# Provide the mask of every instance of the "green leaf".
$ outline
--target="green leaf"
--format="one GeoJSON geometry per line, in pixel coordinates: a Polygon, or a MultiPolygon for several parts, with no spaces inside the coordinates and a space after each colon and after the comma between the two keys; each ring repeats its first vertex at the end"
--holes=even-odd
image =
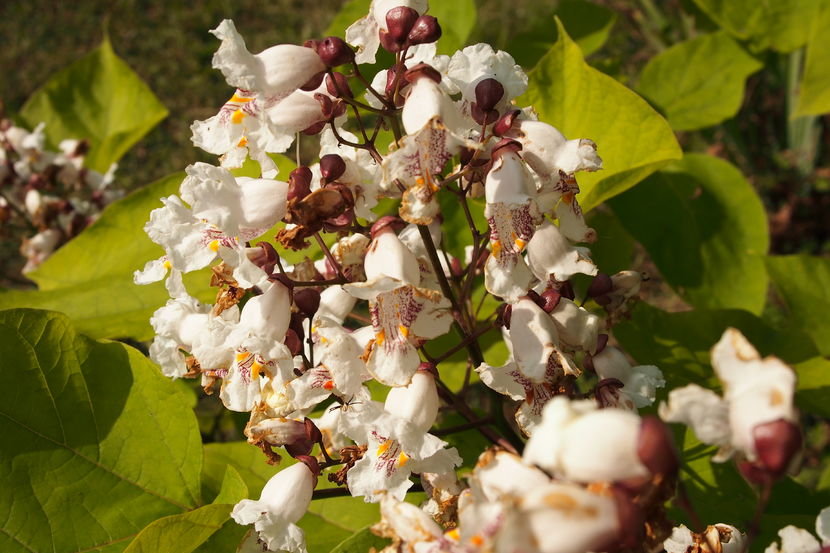
{"type": "Polygon", "coordinates": [[[390,543],[388,539],[381,538],[372,533],[368,527],[355,533],[351,536],[338,544],[334,549],[331,549],[330,553],[368,553],[373,547],[376,551],[380,551],[390,543]]]}
{"type": "Polygon", "coordinates": [[[236,469],[232,466],[228,464],[219,493],[212,502],[214,504],[234,504],[248,497],[248,489],[242,477],[236,469]]]}
{"type": "Polygon", "coordinates": [[[604,169],[595,173],[579,174],[578,180],[582,190],[580,201],[586,211],[629,188],[671,160],[680,158],[681,151],[668,123],[639,96],[612,78],[586,65],[578,46],[571,39],[557,19],[559,39],[529,74],[529,89],[519,100],[521,105],[532,104],[543,120],[555,126],[570,138],[589,138],[597,143],[604,169]]]}
{"type": "Polygon", "coordinates": [[[613,274],[620,271],[630,269],[633,263],[635,250],[634,241],[621,225],[618,219],[609,208],[593,210],[587,218],[587,224],[597,232],[597,241],[591,245],[591,258],[602,273],[613,274]]]}
{"type": "MultiPolygon", "coordinates": [[[[556,14],[561,20],[565,28],[586,57],[598,50],[605,43],[616,20],[616,13],[606,7],[583,0],[567,0],[559,4],[556,14]]],[[[532,68],[557,41],[557,30],[554,18],[539,17],[531,29],[512,38],[509,52],[519,64],[526,68],[532,68]]]]}
{"type": "Polygon", "coordinates": [[[830,321],[827,316],[830,311],[830,260],[806,255],[793,255],[789,256],[766,256],[766,266],[774,285],[786,303],[793,323],[812,337],[823,355],[830,356],[830,321]]]}
{"type": "Polygon", "coordinates": [[[820,10],[813,22],[809,41],[806,48],[806,58],[800,87],[798,104],[795,114],[796,116],[824,114],[830,112],[830,58],[827,54],[827,38],[830,34],[830,3],[825,2],[820,5],[820,10]]]}
{"type": "Polygon", "coordinates": [[[667,382],[665,393],[674,388],[693,383],[706,387],[720,387],[719,382],[710,364],[710,350],[729,326],[739,329],[756,348],[762,356],[775,355],[793,367],[798,375],[796,403],[801,409],[824,416],[830,416],[830,408],[826,400],[830,391],[830,362],[820,357],[815,345],[807,335],[795,328],[776,329],[749,312],[738,310],[701,310],[673,313],[665,312],[646,304],[640,304],[635,309],[630,320],[621,323],[615,327],[614,334],[624,348],[640,364],[655,364],[662,370],[667,382]]]}
{"type": "Polygon", "coordinates": [[[687,154],[681,161],[674,163],[647,179],[637,187],[614,199],[610,203],[623,227],[644,246],[665,279],[686,301],[699,308],[739,308],[758,314],[762,311],[766,298],[768,279],[763,258],[769,246],[766,214],[760,199],[736,167],[721,159],[701,154],[687,154]]]}
{"type": "Polygon", "coordinates": [[[210,443],[204,445],[204,459],[202,471],[202,492],[204,497],[213,497],[219,493],[228,468],[232,467],[241,478],[248,491],[248,497],[258,497],[267,481],[280,470],[280,467],[270,465],[265,462],[265,458],[261,451],[247,442],[238,442],[210,443]]]}
{"type": "Polygon", "coordinates": [[[474,0],[453,0],[451,1],[436,1],[430,2],[428,13],[437,18],[442,30],[442,35],[437,44],[438,54],[452,55],[455,51],[460,50],[467,44],[467,40],[477,21],[477,9],[474,0]]]}
{"type": "Polygon", "coordinates": [[[124,552],[127,553],[154,553],[165,552],[190,553],[194,551],[222,527],[228,519],[233,505],[225,504],[213,504],[185,513],[166,517],[158,520],[144,528],[124,552]]]}
{"type": "Polygon", "coordinates": [[[371,0],[347,0],[342,6],[339,11],[335,16],[324,33],[324,36],[333,36],[344,37],[346,29],[352,24],[358,20],[366,16],[369,12],[371,0]]]}
{"type": "MultiPolygon", "coordinates": [[[[178,173],[162,179],[108,206],[96,222],[49,258],[39,269],[28,276],[39,285],[40,291],[0,291],[0,308],[29,307],[58,310],[70,315],[80,331],[96,338],[131,337],[140,340],[150,339],[154,334],[148,320],[153,312],[164,304],[169,296],[162,282],[141,286],[133,283],[133,271],[142,268],[147,261],[160,257],[164,251],[151,241],[142,229],[152,210],[161,207],[160,197],[177,193],[183,174],[178,173]]],[[[185,280],[189,293],[203,301],[211,301],[216,293],[208,288],[209,274],[206,270],[185,275],[185,280]]]]}
{"type": "Polygon", "coordinates": [[[736,38],[750,41],[755,49],[772,48],[781,52],[789,52],[803,45],[807,40],[807,26],[805,22],[813,21],[820,0],[693,0],[697,5],[712,19],[736,38]]]}
{"type": "MultiPolygon", "coordinates": [[[[458,195],[448,191],[440,191],[438,195],[440,210],[444,218],[442,225],[442,247],[447,252],[461,260],[465,260],[465,247],[472,245],[472,236],[467,219],[463,210],[459,204],[458,195]]],[[[484,199],[472,199],[468,198],[467,203],[475,226],[481,232],[487,232],[489,227],[484,214],[484,199]]]]}
{"type": "Polygon", "coordinates": [[[52,77],[46,85],[31,96],[21,110],[20,115],[27,125],[33,127],[42,122],[46,123],[45,133],[53,148],[64,138],[89,139],[92,148],[85,160],[86,166],[104,173],[110,165],[121,158],[127,150],[168,115],[168,111],[141,79],[114,52],[109,40],[105,39],[100,47],[52,77]]]}
{"type": "Polygon", "coordinates": [[[674,130],[692,130],[714,125],[734,116],[741,106],[745,79],[760,69],[763,65],[748,53],[725,32],[697,36],[691,40],[677,44],[659,54],[650,60],[641,74],[638,92],[654,103],[665,115],[674,130]]]}
{"type": "Polygon", "coordinates": [[[0,550],[5,553],[32,552],[66,553],[95,550],[110,553],[120,552],[143,527],[160,517],[178,514],[200,505],[199,474],[202,460],[198,429],[188,397],[139,352],[120,343],[96,342],[77,334],[65,315],[57,313],[23,309],[0,312],[0,370],[5,384],[0,391],[0,513],[0,550]]]}

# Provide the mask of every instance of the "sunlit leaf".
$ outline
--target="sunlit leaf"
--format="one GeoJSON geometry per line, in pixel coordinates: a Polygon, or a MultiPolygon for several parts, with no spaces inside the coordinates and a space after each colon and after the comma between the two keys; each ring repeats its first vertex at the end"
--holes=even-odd
{"type": "Polygon", "coordinates": [[[749,54],[724,31],[712,34],[701,35],[691,40],[677,44],[659,54],[650,60],[642,72],[637,90],[656,105],[665,115],[674,130],[692,130],[717,124],[735,115],[742,104],[745,78],[762,68],[761,63],[749,54]]]}
{"type": "Polygon", "coordinates": [[[143,529],[125,551],[125,553],[155,553],[164,552],[191,553],[204,543],[228,521],[232,505],[228,504],[212,504],[178,515],[174,515],[157,520],[143,529]]]}
{"type": "Polygon", "coordinates": [[[32,552],[66,553],[98,550],[110,553],[121,551],[140,530],[157,518],[186,512],[200,505],[199,476],[202,458],[197,426],[188,397],[139,352],[123,344],[93,341],[76,333],[66,316],[58,313],[22,309],[0,312],[0,372],[5,380],[0,395],[0,489],[4,490],[0,498],[0,550],[5,553],[32,552]]]}
{"type": "Polygon", "coordinates": [[[42,122],[46,123],[45,132],[52,148],[65,138],[88,139],[92,147],[85,160],[88,167],[103,172],[124,155],[128,149],[167,116],[168,111],[147,86],[113,50],[109,40],[105,39],[100,47],[54,76],[45,86],[29,97],[19,114],[27,125],[33,127],[42,122]]]}
{"type": "Polygon", "coordinates": [[[736,167],[721,159],[701,154],[688,154],[680,161],[672,164],[610,202],[622,226],[637,240],[643,244],[664,278],[682,297],[696,307],[709,308],[740,308],[760,315],[766,299],[768,279],[763,259],[769,245],[766,214],[762,203],[750,183],[745,180],[736,167]]]}
{"type": "Polygon", "coordinates": [[[817,115],[830,112],[830,57],[827,53],[827,38],[830,34],[830,3],[824,2],[821,6],[818,14],[813,22],[809,40],[806,50],[806,57],[799,94],[799,100],[795,115],[817,115]]]}
{"type": "Polygon", "coordinates": [[[557,21],[559,39],[529,74],[529,91],[519,99],[520,105],[532,104],[542,120],[555,126],[569,138],[589,138],[597,143],[599,155],[603,158],[603,170],[588,174],[580,173],[577,178],[582,190],[580,201],[586,211],[629,188],[671,160],[680,158],[681,151],[668,123],[639,96],[612,78],[592,68],[586,64],[578,47],[557,21]]]}
{"type": "Polygon", "coordinates": [[[477,9],[474,0],[454,0],[450,1],[436,1],[430,2],[428,13],[437,18],[442,30],[442,35],[437,44],[439,54],[452,55],[455,51],[460,50],[467,44],[467,39],[475,25],[477,20],[477,9]]]}
{"type": "Polygon", "coordinates": [[[367,553],[373,548],[377,551],[381,551],[385,546],[389,545],[389,540],[379,537],[372,533],[368,527],[355,533],[351,536],[337,545],[330,553],[367,553]]]}

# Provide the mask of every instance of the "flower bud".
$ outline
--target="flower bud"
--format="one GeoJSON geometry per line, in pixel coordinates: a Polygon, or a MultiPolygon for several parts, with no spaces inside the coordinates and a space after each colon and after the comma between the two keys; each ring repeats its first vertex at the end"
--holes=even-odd
{"type": "Polygon", "coordinates": [[[516,118],[521,112],[518,108],[513,110],[509,111],[498,120],[493,127],[493,133],[497,136],[502,136],[510,131],[516,118]]]}
{"type": "Polygon", "coordinates": [[[306,433],[309,440],[315,443],[322,441],[322,435],[320,431],[312,419],[307,417],[303,420],[306,427],[306,433]]]}
{"type": "Polygon", "coordinates": [[[414,45],[436,42],[441,37],[442,31],[437,19],[429,15],[421,15],[415,22],[407,37],[409,44],[414,45]]]}
{"type": "Polygon", "coordinates": [[[471,115],[475,122],[481,125],[488,125],[497,121],[499,117],[499,112],[495,110],[483,110],[475,101],[471,105],[471,115]]]}
{"type": "Polygon", "coordinates": [[[309,79],[304,85],[300,87],[300,90],[306,91],[308,92],[316,90],[321,85],[326,74],[325,72],[321,71],[309,79]]]}
{"type": "Polygon", "coordinates": [[[509,330],[510,328],[510,322],[512,311],[512,305],[504,303],[500,305],[498,309],[497,320],[498,324],[509,330]]]}
{"type": "Polygon", "coordinates": [[[323,62],[330,67],[336,67],[354,61],[355,53],[347,43],[338,37],[330,36],[321,41],[317,48],[317,52],[323,62]]]}
{"type": "Polygon", "coordinates": [[[637,447],[637,453],[640,460],[652,474],[674,475],[678,471],[679,463],[678,456],[673,439],[666,424],[654,416],[647,416],[642,419],[637,447]]]}
{"type": "Polygon", "coordinates": [[[320,303],[320,293],[316,290],[312,288],[302,288],[295,290],[293,295],[294,303],[303,314],[310,318],[316,313],[320,303]]]}
{"type": "Polygon", "coordinates": [[[399,42],[392,37],[386,30],[380,29],[379,32],[379,41],[381,46],[387,51],[391,53],[396,53],[402,51],[404,47],[404,43],[399,42]]]}
{"type": "Polygon", "coordinates": [[[299,355],[303,348],[302,341],[293,328],[289,328],[286,332],[284,343],[291,353],[292,357],[293,356],[299,355]]]}
{"type": "Polygon", "coordinates": [[[561,296],[560,292],[554,289],[549,289],[541,294],[541,301],[540,305],[548,314],[555,309],[559,303],[561,296]]]}
{"type": "Polygon", "coordinates": [[[759,463],[772,477],[777,478],[781,476],[786,472],[795,456],[801,449],[803,440],[800,428],[790,421],[783,419],[756,425],[752,432],[759,463]]]}
{"type": "MultiPolygon", "coordinates": [[[[437,416],[439,405],[439,399],[434,374],[428,368],[416,372],[407,386],[394,387],[390,390],[385,402],[385,410],[390,413],[411,423],[420,431],[427,432],[434,423],[437,416]]],[[[434,370],[434,366],[430,367],[434,370]]]]}
{"type": "Polygon", "coordinates": [[[297,312],[291,314],[290,320],[289,327],[296,334],[301,342],[305,337],[304,322],[306,318],[304,314],[297,312]]]}
{"type": "Polygon", "coordinates": [[[343,175],[346,169],[346,164],[340,155],[336,154],[325,154],[320,160],[320,168],[321,174],[325,181],[327,183],[335,181],[343,175]]]}
{"type": "Polygon", "coordinates": [[[598,273],[594,278],[587,290],[587,295],[591,298],[605,295],[612,290],[613,284],[610,276],[604,273],[598,273]]]}
{"type": "Polygon", "coordinates": [[[535,303],[540,307],[542,307],[543,302],[539,294],[533,290],[531,289],[532,290],[528,290],[526,297],[535,303]]]}
{"type": "Polygon", "coordinates": [[[312,178],[312,172],[307,166],[300,166],[291,172],[289,176],[289,186],[287,196],[288,201],[294,199],[301,200],[311,193],[310,186],[312,178]]]}
{"type": "Polygon", "coordinates": [[[257,248],[254,249],[253,255],[249,255],[249,259],[266,273],[270,275],[273,271],[279,256],[273,246],[267,242],[261,241],[257,243],[257,248]]]}
{"type": "Polygon", "coordinates": [[[425,63],[420,63],[404,72],[404,78],[408,83],[413,83],[422,77],[427,77],[438,83],[440,83],[442,79],[441,73],[431,66],[425,63]]]}
{"type": "Polygon", "coordinates": [[[481,110],[488,111],[493,110],[504,95],[504,88],[500,82],[493,78],[488,78],[479,82],[475,88],[476,103],[481,110]]]}
{"type": "Polygon", "coordinates": [[[398,6],[388,11],[385,17],[388,35],[391,40],[401,45],[405,43],[409,34],[419,17],[419,12],[409,6],[398,6]]]}
{"type": "Polygon", "coordinates": [[[333,96],[341,98],[352,98],[353,94],[351,90],[346,76],[339,72],[334,72],[326,76],[326,87],[328,92],[333,96]]]}
{"type": "Polygon", "coordinates": [[[517,141],[507,138],[503,138],[492,148],[491,157],[494,160],[498,159],[501,155],[508,153],[515,153],[521,151],[522,145],[517,141]]]}

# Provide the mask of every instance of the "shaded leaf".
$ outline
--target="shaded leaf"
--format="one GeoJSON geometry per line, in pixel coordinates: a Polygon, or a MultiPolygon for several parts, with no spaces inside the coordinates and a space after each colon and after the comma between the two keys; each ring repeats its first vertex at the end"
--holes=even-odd
{"type": "Polygon", "coordinates": [[[820,10],[812,24],[810,39],[806,48],[806,58],[800,88],[796,116],[811,115],[817,115],[830,112],[830,58],[827,54],[827,38],[830,33],[830,3],[825,2],[820,5],[820,10]]]}
{"type": "Polygon", "coordinates": [[[352,24],[368,14],[371,0],[346,0],[340,9],[334,17],[326,30],[322,36],[337,36],[343,38],[345,35],[345,30],[352,24]]]}
{"type": "Polygon", "coordinates": [[[637,90],[656,105],[665,115],[674,130],[692,130],[714,125],[734,116],[740,107],[743,99],[744,83],[747,77],[762,68],[762,64],[748,53],[724,31],[712,34],[701,35],[691,40],[677,44],[659,54],[650,60],[642,72],[637,90]]]}
{"type": "Polygon", "coordinates": [[[820,0],[778,0],[770,1],[748,0],[693,0],[702,10],[725,30],[740,40],[749,40],[756,49],[772,48],[781,52],[789,52],[803,45],[807,40],[808,27],[804,22],[813,21],[820,0]]]}
{"type": "Polygon", "coordinates": [[[98,550],[110,553],[121,551],[142,528],[158,518],[193,509],[200,504],[199,476],[201,459],[198,428],[188,397],[139,352],[120,343],[96,342],[77,334],[64,314],[22,309],[0,312],[0,371],[5,383],[0,392],[0,490],[0,519],[4,520],[0,534],[0,548],[4,553],[39,552],[63,553],[98,550]]]}
{"type": "Polygon", "coordinates": [[[474,0],[454,0],[452,1],[435,1],[431,2],[427,13],[437,18],[442,30],[442,35],[437,44],[438,54],[452,55],[457,50],[461,50],[467,43],[468,38],[477,21],[477,9],[474,0]]]}
{"type": "Polygon", "coordinates": [[[168,115],[168,111],[147,86],[113,50],[109,40],[105,39],[100,47],[52,77],[42,88],[29,97],[19,114],[28,126],[33,127],[42,122],[46,122],[45,133],[53,149],[63,139],[89,139],[92,148],[84,161],[88,167],[103,172],[124,155],[127,150],[168,115]]]}
{"type": "Polygon", "coordinates": [[[164,552],[191,553],[204,543],[228,521],[232,505],[226,504],[211,504],[189,512],[160,519],[147,526],[126,549],[124,553],[155,553],[164,552]]]}
{"type": "Polygon", "coordinates": [[[763,258],[769,246],[766,215],[761,200],[736,167],[721,159],[701,154],[687,154],[681,161],[674,163],[647,179],[637,187],[614,199],[610,203],[623,227],[644,246],[665,279],[686,301],[699,308],[740,308],[758,314],[762,311],[766,298],[768,280],[763,258]]]}
{"type": "Polygon", "coordinates": [[[529,74],[529,89],[519,100],[521,105],[532,104],[542,120],[555,126],[569,138],[589,138],[597,143],[604,169],[594,173],[577,175],[582,191],[580,201],[586,211],[629,188],[671,160],[680,158],[681,151],[667,122],[639,96],[612,78],[592,68],[586,64],[578,47],[562,28],[562,24],[557,20],[559,39],[529,74]]]}
{"type": "Polygon", "coordinates": [[[806,255],[793,255],[789,256],[766,256],[766,265],[774,285],[786,303],[791,316],[792,323],[799,327],[812,337],[823,355],[830,355],[830,321],[827,316],[830,311],[830,260],[806,255]]]}

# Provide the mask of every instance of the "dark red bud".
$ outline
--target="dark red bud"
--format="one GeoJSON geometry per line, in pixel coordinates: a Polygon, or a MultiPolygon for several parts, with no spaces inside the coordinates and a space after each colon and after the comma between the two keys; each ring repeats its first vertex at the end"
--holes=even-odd
{"type": "Polygon", "coordinates": [[[499,112],[493,109],[487,110],[483,110],[475,101],[471,105],[471,114],[474,121],[480,125],[488,125],[496,122],[499,118],[499,112]]]}
{"type": "Polygon", "coordinates": [[[304,288],[295,289],[293,296],[294,302],[300,311],[308,317],[312,317],[319,307],[320,301],[320,293],[316,290],[312,288],[304,288]]]}
{"type": "Polygon", "coordinates": [[[543,301],[541,297],[538,293],[531,289],[527,293],[525,297],[530,300],[537,304],[541,308],[543,304],[543,301]]]}
{"type": "Polygon", "coordinates": [[[604,307],[605,306],[609,305],[612,301],[612,299],[607,295],[602,295],[604,296],[600,296],[593,298],[595,302],[599,305],[604,307]]]}
{"type": "Polygon", "coordinates": [[[299,355],[303,349],[303,345],[301,339],[293,329],[289,328],[286,332],[284,343],[291,353],[292,357],[293,356],[299,355]]]}
{"type": "Polygon", "coordinates": [[[618,539],[608,548],[602,548],[598,550],[606,551],[618,549],[626,549],[638,547],[642,542],[642,535],[644,531],[645,518],[641,509],[626,490],[619,486],[612,486],[611,491],[616,507],[619,531],[618,539]]]}
{"type": "Polygon", "coordinates": [[[483,111],[488,111],[494,109],[498,103],[504,96],[504,87],[500,82],[493,78],[488,78],[481,81],[476,85],[475,90],[476,102],[483,111]]]}
{"type": "Polygon", "coordinates": [[[441,37],[442,31],[437,19],[429,15],[421,15],[415,22],[407,37],[409,44],[414,45],[436,42],[441,37]]]}
{"type": "Polygon", "coordinates": [[[394,67],[387,70],[386,77],[386,84],[384,92],[387,96],[391,96],[394,91],[395,79],[397,73],[394,67]]]}
{"type": "Polygon", "coordinates": [[[759,464],[767,470],[773,478],[777,478],[783,475],[789,467],[793,459],[802,448],[803,439],[800,427],[788,420],[781,419],[770,422],[756,425],[752,431],[759,464]]]}
{"type": "Polygon", "coordinates": [[[491,157],[494,161],[504,154],[510,152],[516,153],[522,150],[522,146],[519,142],[509,138],[503,138],[492,148],[491,157]]]}
{"type": "Polygon", "coordinates": [[[518,109],[514,109],[503,115],[495,124],[492,129],[494,134],[497,136],[502,136],[510,131],[515,120],[522,111],[518,109]]]}
{"type": "Polygon", "coordinates": [[[393,231],[402,228],[406,225],[401,219],[395,216],[388,215],[380,218],[371,227],[370,235],[373,240],[380,232],[387,228],[392,228],[393,231]]]}
{"type": "Polygon", "coordinates": [[[609,337],[607,334],[599,334],[597,340],[597,346],[594,355],[598,355],[600,353],[604,350],[608,343],[609,337]]]}
{"type": "Polygon", "coordinates": [[[314,443],[319,443],[322,439],[322,435],[320,431],[314,422],[307,417],[303,420],[306,428],[306,433],[309,440],[314,443]]]}
{"type": "Polygon", "coordinates": [[[336,154],[325,154],[320,160],[320,169],[322,177],[327,183],[335,181],[343,175],[346,169],[346,164],[340,155],[336,154]]]}
{"type": "Polygon", "coordinates": [[[278,256],[274,246],[267,242],[261,241],[256,244],[259,249],[253,256],[251,259],[252,262],[261,268],[269,275],[273,272],[278,256]]]}
{"type": "Polygon", "coordinates": [[[333,114],[333,103],[331,97],[326,94],[319,93],[315,93],[314,98],[320,103],[322,114],[325,119],[331,119],[333,114]]]}
{"type": "Polygon", "coordinates": [[[415,9],[405,6],[398,6],[388,11],[385,17],[388,35],[393,41],[402,45],[404,44],[409,34],[419,17],[419,13],[415,9]]]}
{"type": "Polygon", "coordinates": [[[332,74],[326,76],[326,83],[327,91],[333,96],[340,98],[352,98],[353,94],[350,88],[347,77],[341,73],[337,72],[333,72],[332,74]]]}
{"type": "Polygon", "coordinates": [[[671,434],[666,424],[656,417],[652,416],[644,416],[641,422],[637,448],[638,457],[645,467],[653,474],[673,475],[677,472],[679,465],[678,454],[671,434]]]}
{"type": "Polygon", "coordinates": [[[574,290],[572,285],[570,281],[566,281],[559,287],[560,294],[567,299],[574,300],[575,296],[574,290]]]}
{"type": "Polygon", "coordinates": [[[587,291],[587,295],[591,298],[605,295],[612,290],[613,284],[610,276],[604,273],[598,273],[592,281],[587,291]]]}
{"type": "Polygon", "coordinates": [[[354,61],[355,54],[351,47],[338,37],[331,36],[322,40],[317,47],[317,52],[323,62],[330,67],[335,67],[354,61]]]}
{"type": "Polygon", "coordinates": [[[404,78],[407,82],[412,83],[421,78],[426,77],[431,79],[440,84],[442,78],[441,73],[431,66],[425,63],[420,63],[404,72],[404,78]]]}
{"type": "Polygon", "coordinates": [[[542,299],[541,307],[548,313],[552,312],[556,308],[560,301],[561,295],[558,290],[550,289],[541,294],[541,301],[542,299]]]}
{"type": "Polygon", "coordinates": [[[510,323],[512,312],[512,306],[509,304],[501,304],[498,309],[497,316],[497,322],[509,330],[510,328],[510,323]]]}
{"type": "Polygon", "coordinates": [[[309,455],[313,447],[313,443],[308,440],[302,440],[289,444],[285,444],[284,446],[286,450],[292,457],[297,458],[309,455]]]}
{"type": "Polygon", "coordinates": [[[291,316],[289,324],[289,329],[294,331],[301,342],[305,336],[305,326],[304,322],[306,318],[305,315],[299,312],[293,312],[291,316]]]}
{"type": "Polygon", "coordinates": [[[315,75],[299,88],[304,91],[312,91],[317,89],[321,85],[326,74],[325,72],[320,72],[315,75]]]}
{"type": "Polygon", "coordinates": [[[381,28],[379,31],[379,41],[382,48],[391,53],[396,53],[402,51],[404,48],[404,43],[396,40],[391,34],[381,28]]]}
{"type": "Polygon", "coordinates": [[[301,200],[311,193],[310,186],[312,178],[312,172],[307,166],[300,166],[291,172],[289,176],[289,184],[287,196],[287,200],[291,200],[295,198],[301,200]]]}

